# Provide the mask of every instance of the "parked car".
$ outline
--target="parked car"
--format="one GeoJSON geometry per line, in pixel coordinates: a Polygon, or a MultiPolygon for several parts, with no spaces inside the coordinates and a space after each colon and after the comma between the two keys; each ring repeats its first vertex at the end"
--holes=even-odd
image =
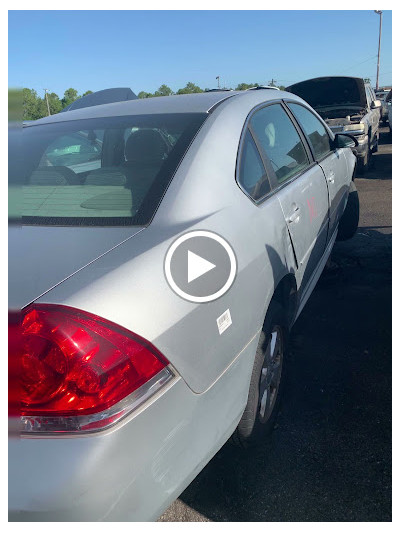
{"type": "Polygon", "coordinates": [[[298,95],[305,100],[316,110],[329,126],[333,133],[347,132],[357,137],[358,143],[357,152],[359,172],[364,173],[369,167],[371,153],[378,151],[379,135],[379,127],[381,103],[376,97],[371,85],[360,78],[335,76],[310,79],[290,86],[286,90],[298,95]]]}
{"type": "Polygon", "coordinates": [[[351,238],[357,230],[359,206],[354,180],[356,139],[348,134],[333,134],[318,114],[302,99],[285,91],[214,92],[128,101],[80,109],[38,120],[10,132],[9,323],[9,520],[17,521],[153,520],[160,516],[228,439],[245,448],[261,440],[273,429],[278,410],[286,371],[289,331],[306,303],[330,255],[335,240],[351,238]],[[80,154],[76,172],[63,160],[54,159],[55,146],[63,159],[68,153],[80,154]],[[99,167],[84,169],[84,155],[90,163],[95,156],[99,167]]]}
{"type": "Polygon", "coordinates": [[[388,111],[388,122],[390,130],[391,133],[392,131],[392,91],[391,89],[386,98],[386,104],[388,111]]]}
{"type": "Polygon", "coordinates": [[[65,112],[93,106],[101,105],[118,101],[132,100],[138,98],[136,94],[129,88],[110,88],[108,89],[100,90],[81,97],[76,100],[62,109],[61,112],[65,112]]]}
{"type": "Polygon", "coordinates": [[[386,98],[388,94],[390,91],[390,89],[380,89],[377,91],[375,91],[376,98],[381,101],[381,119],[384,125],[387,121],[388,117],[388,110],[386,102],[386,98]]]}

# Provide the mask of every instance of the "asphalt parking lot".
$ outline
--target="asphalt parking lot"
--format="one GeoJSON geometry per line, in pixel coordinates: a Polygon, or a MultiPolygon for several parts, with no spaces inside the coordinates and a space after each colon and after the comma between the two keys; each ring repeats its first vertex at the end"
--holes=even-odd
{"type": "Polygon", "coordinates": [[[325,272],[291,333],[290,369],[284,402],[274,431],[269,441],[255,449],[242,451],[227,443],[163,515],[159,521],[391,521],[391,335],[392,325],[391,302],[391,207],[392,151],[389,128],[381,128],[379,152],[373,155],[371,168],[365,176],[356,180],[360,198],[360,221],[358,233],[351,241],[336,244],[332,255],[333,267],[325,272]]]}

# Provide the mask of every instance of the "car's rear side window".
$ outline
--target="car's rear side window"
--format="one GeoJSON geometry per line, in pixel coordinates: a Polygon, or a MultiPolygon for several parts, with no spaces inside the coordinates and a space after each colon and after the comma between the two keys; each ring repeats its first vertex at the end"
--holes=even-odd
{"type": "Polygon", "coordinates": [[[208,114],[175,114],[144,115],[68,121],[27,127],[10,135],[9,148],[9,186],[21,186],[22,194],[9,196],[16,199],[14,205],[10,205],[10,219],[22,219],[22,223],[46,225],[145,225],[150,221],[165,191],[185,152],[208,114]]]}
{"type": "Polygon", "coordinates": [[[272,166],[279,184],[284,182],[303,170],[309,165],[309,160],[305,148],[297,131],[289,117],[280,104],[274,104],[263,108],[255,113],[250,121],[251,127],[272,166]]]}
{"type": "Polygon", "coordinates": [[[312,147],[315,159],[319,160],[327,155],[331,150],[330,138],[324,125],[315,115],[303,106],[298,104],[291,103],[287,104],[300,124],[312,147]]]}
{"type": "Polygon", "coordinates": [[[256,146],[250,132],[247,130],[244,138],[240,161],[239,178],[239,182],[242,187],[254,200],[258,200],[270,192],[270,185],[265,170],[264,166],[256,146]]]}

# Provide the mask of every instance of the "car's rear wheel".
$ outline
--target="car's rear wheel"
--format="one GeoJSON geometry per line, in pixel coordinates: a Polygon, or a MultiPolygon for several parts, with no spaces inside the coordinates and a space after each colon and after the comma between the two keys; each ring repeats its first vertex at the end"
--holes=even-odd
{"type": "Polygon", "coordinates": [[[337,240],[341,241],[351,239],[356,233],[358,228],[359,220],[359,198],[357,189],[355,185],[354,181],[351,181],[349,189],[349,194],[347,204],[344,212],[340,220],[338,228],[337,240]]]}
{"type": "Polygon", "coordinates": [[[285,315],[282,307],[274,299],[271,303],[257,349],[251,379],[247,404],[244,412],[236,430],[231,439],[235,444],[245,447],[256,444],[272,431],[275,423],[279,408],[284,380],[285,360],[286,349],[288,340],[288,330],[285,315]]]}

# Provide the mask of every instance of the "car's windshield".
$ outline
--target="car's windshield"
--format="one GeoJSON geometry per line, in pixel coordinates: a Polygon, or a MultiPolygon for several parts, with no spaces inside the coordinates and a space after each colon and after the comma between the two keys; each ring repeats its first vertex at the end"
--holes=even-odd
{"type": "Polygon", "coordinates": [[[173,114],[145,115],[69,121],[11,129],[9,139],[9,219],[27,224],[52,225],[145,225],[150,221],[182,157],[207,114],[173,114]]]}

